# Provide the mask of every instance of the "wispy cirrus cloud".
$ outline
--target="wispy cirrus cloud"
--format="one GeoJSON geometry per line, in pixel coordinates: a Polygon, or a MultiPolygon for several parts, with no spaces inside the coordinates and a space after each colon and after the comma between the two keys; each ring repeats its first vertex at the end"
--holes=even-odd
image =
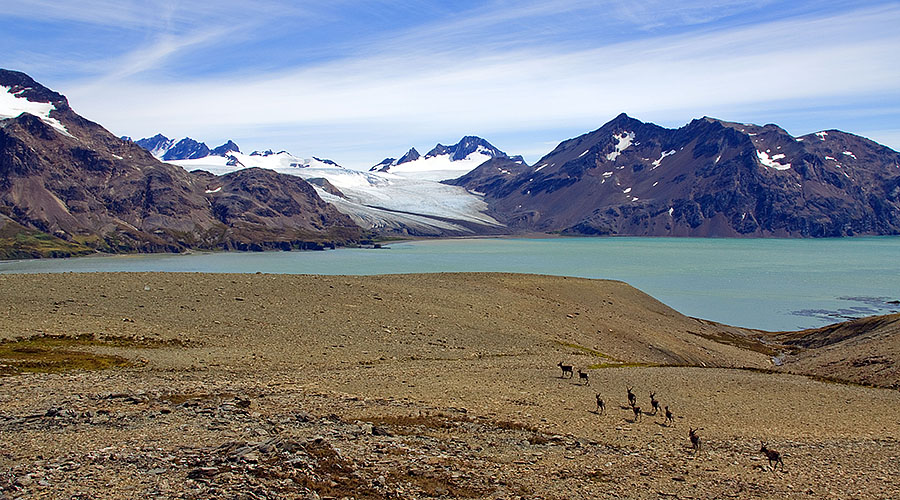
{"type": "MultiPolygon", "coordinates": [[[[715,2],[589,2],[581,0],[471,3],[465,6],[441,3],[347,2],[304,3],[304,9],[282,10],[284,3],[269,1],[252,14],[236,2],[228,16],[209,15],[164,2],[154,2],[154,27],[126,49],[96,67],[101,69],[63,87],[76,109],[121,133],[140,136],[161,132],[213,141],[229,139],[332,157],[345,164],[364,166],[406,149],[415,141],[450,140],[467,132],[510,139],[509,152],[533,151],[555,134],[584,132],[623,111],[643,119],[674,125],[705,114],[731,119],[776,121],[798,127],[829,128],[841,125],[804,111],[825,106],[849,116],[865,113],[879,100],[900,102],[900,70],[889,62],[900,45],[900,6],[895,4],[828,11],[780,3],[772,9],[759,8],[766,3],[731,0],[715,2]],[[217,71],[205,71],[202,61],[213,61],[217,71]],[[357,11],[356,17],[340,17],[348,7],[357,11]]],[[[91,21],[113,25],[119,22],[140,23],[129,10],[91,21]]]]}

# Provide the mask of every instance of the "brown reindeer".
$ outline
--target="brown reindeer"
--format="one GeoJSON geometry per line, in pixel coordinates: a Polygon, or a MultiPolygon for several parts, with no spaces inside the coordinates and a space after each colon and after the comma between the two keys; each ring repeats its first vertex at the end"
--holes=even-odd
{"type": "Polygon", "coordinates": [[[558,366],[562,371],[562,373],[561,378],[572,378],[573,376],[573,366],[571,365],[564,365],[560,362],[559,364],[558,362],[558,366]],[[568,374],[568,377],[565,376],[568,374]]]}
{"type": "Polygon", "coordinates": [[[589,382],[588,373],[584,372],[580,369],[578,369],[579,379],[582,384],[589,384],[589,382]]]}
{"type": "Polygon", "coordinates": [[[675,424],[674,417],[668,406],[665,406],[665,420],[664,422],[667,426],[670,422],[673,426],[675,424]]]}
{"type": "Polygon", "coordinates": [[[773,471],[775,471],[779,463],[782,465],[782,469],[783,471],[784,465],[781,455],[778,451],[772,450],[767,448],[767,443],[761,441],[761,447],[760,452],[765,454],[773,471]]]}
{"type": "Polygon", "coordinates": [[[597,393],[595,397],[596,401],[597,409],[596,411],[600,414],[604,414],[605,410],[605,405],[604,401],[601,397],[601,393],[597,393]]]}
{"type": "Polygon", "coordinates": [[[632,406],[632,410],[634,415],[634,420],[632,421],[636,422],[640,419],[642,419],[642,412],[641,407],[637,406],[632,406]]]}
{"type": "Polygon", "coordinates": [[[691,443],[692,449],[697,451],[701,450],[702,445],[700,436],[696,432],[702,429],[699,429],[690,428],[689,433],[689,438],[691,443]]]}
{"type": "Polygon", "coordinates": [[[627,396],[629,403],[630,407],[634,407],[636,403],[636,397],[632,391],[634,387],[631,387],[627,388],[627,396]]]}
{"type": "Polygon", "coordinates": [[[650,392],[651,405],[652,409],[652,415],[656,415],[658,412],[660,408],[659,401],[655,399],[655,392],[650,392]]]}

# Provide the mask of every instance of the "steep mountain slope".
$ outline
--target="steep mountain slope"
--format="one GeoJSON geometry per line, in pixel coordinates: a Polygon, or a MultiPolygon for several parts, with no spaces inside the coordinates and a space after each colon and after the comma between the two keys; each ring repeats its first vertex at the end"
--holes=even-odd
{"type": "Polygon", "coordinates": [[[622,114],[597,130],[562,143],[531,167],[509,162],[491,162],[450,183],[484,194],[493,216],[521,230],[559,231],[570,234],[603,235],[704,236],[789,236],[820,237],[900,233],[900,154],[867,139],[838,131],[826,131],[796,139],[775,125],[759,126],[731,123],[709,118],[697,119],[676,131],[645,123],[622,114]]]}
{"type": "MultiPolygon", "coordinates": [[[[361,230],[345,216],[322,202],[313,189],[296,178],[276,175],[266,178],[266,187],[230,182],[210,188],[207,176],[191,174],[178,167],[162,163],[137,144],[117,138],[97,124],[84,119],[71,110],[65,97],[44,87],[22,73],[0,69],[0,177],[0,212],[21,227],[50,235],[53,239],[108,251],[179,251],[186,248],[211,248],[304,246],[306,242],[354,241],[361,236],[361,230]],[[216,211],[217,199],[227,196],[241,198],[254,209],[242,214],[230,210],[227,217],[216,211]]],[[[0,247],[9,247],[15,242],[4,238],[0,247]]],[[[35,249],[33,256],[46,254],[35,249]]]]}

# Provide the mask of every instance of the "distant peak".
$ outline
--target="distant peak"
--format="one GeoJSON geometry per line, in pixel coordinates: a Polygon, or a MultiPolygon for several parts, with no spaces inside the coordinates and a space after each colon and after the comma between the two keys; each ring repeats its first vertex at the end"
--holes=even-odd
{"type": "Polygon", "coordinates": [[[217,147],[211,151],[211,155],[221,156],[225,156],[227,153],[234,152],[240,153],[240,150],[237,144],[230,140],[229,140],[224,144],[217,147]]]}
{"type": "Polygon", "coordinates": [[[506,153],[496,148],[486,140],[480,137],[468,135],[463,137],[460,141],[451,146],[445,146],[439,143],[430,151],[426,154],[426,158],[440,155],[451,154],[451,161],[458,161],[464,159],[473,153],[480,152],[492,158],[499,157],[507,157],[506,153]]]}
{"type": "Polygon", "coordinates": [[[315,157],[312,157],[314,161],[315,160],[322,163],[333,166],[339,167],[341,166],[332,160],[315,157]]]}
{"type": "Polygon", "coordinates": [[[420,158],[421,156],[415,148],[411,148],[409,151],[398,160],[396,162],[397,165],[416,160],[420,158]]]}

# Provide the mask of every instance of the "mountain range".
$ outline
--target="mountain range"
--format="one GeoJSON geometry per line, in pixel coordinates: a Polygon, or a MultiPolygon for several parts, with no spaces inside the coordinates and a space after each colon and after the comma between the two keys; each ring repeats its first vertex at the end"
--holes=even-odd
{"type": "Polygon", "coordinates": [[[532,166],[496,157],[451,183],[482,194],[490,207],[488,213],[513,229],[583,235],[762,237],[825,237],[900,234],[900,154],[871,140],[833,129],[795,138],[776,125],[740,124],[704,117],[677,129],[668,129],[620,115],[599,129],[563,142],[532,166]]]}
{"type": "Polygon", "coordinates": [[[317,195],[313,187],[301,179],[263,169],[250,169],[219,177],[189,171],[160,161],[139,145],[116,137],[101,126],[74,113],[64,96],[41,85],[23,73],[0,69],[0,258],[75,255],[99,250],[107,252],[177,252],[192,248],[216,249],[313,248],[358,242],[365,236],[361,228],[317,195]]]}
{"type": "Polygon", "coordinates": [[[831,129],[795,138],[776,125],[741,124],[705,117],[673,130],[620,115],[598,129],[563,142],[533,165],[501,151],[482,138],[467,135],[451,147],[438,144],[423,156],[414,147],[398,159],[387,158],[365,172],[344,168],[331,160],[266,151],[243,154],[233,140],[213,149],[188,137],[175,141],[161,134],[136,141],[118,137],[76,114],[62,96],[19,72],[0,69],[0,255],[7,258],[92,252],[179,251],[190,248],[252,249],[316,247],[357,243],[373,236],[447,236],[536,232],[588,235],[760,237],[817,237],[900,234],[900,153],[862,137],[831,129]]]}

